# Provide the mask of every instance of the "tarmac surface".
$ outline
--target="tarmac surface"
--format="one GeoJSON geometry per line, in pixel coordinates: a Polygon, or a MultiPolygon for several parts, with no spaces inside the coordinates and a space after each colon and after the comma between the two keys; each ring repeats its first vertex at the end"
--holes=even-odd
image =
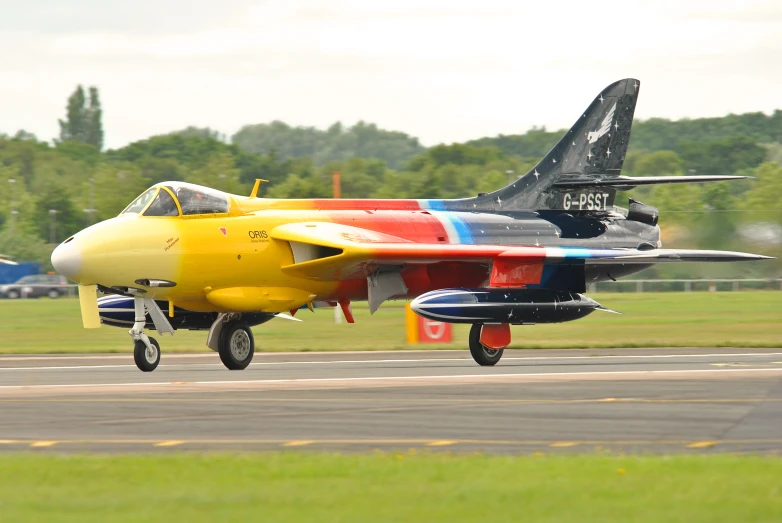
{"type": "Polygon", "coordinates": [[[302,449],[349,452],[425,449],[456,452],[563,453],[599,451],[649,453],[696,452],[777,452],[782,450],[782,352],[778,349],[631,349],[507,351],[497,367],[483,368],[474,363],[467,351],[438,351],[257,354],[248,370],[226,371],[216,354],[164,355],[160,366],[152,373],[138,372],[130,355],[0,356],[0,452],[162,452],[200,450],[269,450],[302,449]]]}

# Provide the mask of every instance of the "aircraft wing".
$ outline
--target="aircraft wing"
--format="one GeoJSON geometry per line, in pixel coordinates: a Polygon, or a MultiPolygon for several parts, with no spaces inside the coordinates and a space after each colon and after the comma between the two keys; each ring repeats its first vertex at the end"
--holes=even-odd
{"type": "Polygon", "coordinates": [[[283,271],[293,275],[310,279],[333,281],[365,276],[367,268],[385,265],[424,264],[450,261],[489,263],[499,261],[506,265],[516,265],[651,264],[665,262],[726,262],[768,259],[769,257],[739,252],[704,250],[654,249],[647,250],[625,249],[594,249],[578,247],[551,247],[488,245],[471,245],[436,243],[417,243],[390,235],[356,227],[326,222],[283,224],[270,231],[271,239],[290,243],[294,263],[283,266],[283,271]]]}

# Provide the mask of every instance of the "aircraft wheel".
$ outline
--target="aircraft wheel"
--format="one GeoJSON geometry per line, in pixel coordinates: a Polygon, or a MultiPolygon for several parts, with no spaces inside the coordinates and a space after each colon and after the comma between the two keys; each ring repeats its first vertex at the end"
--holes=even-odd
{"type": "Polygon", "coordinates": [[[472,357],[480,366],[494,366],[502,357],[504,349],[491,349],[480,343],[480,336],[482,324],[473,324],[470,331],[469,338],[469,346],[472,357]]]}
{"type": "Polygon", "coordinates": [[[149,337],[151,348],[147,348],[146,344],[140,340],[134,342],[134,359],[137,366],[142,372],[150,372],[156,369],[159,364],[161,355],[159,343],[153,338],[149,337]]]}
{"type": "Polygon", "coordinates": [[[250,327],[242,322],[233,321],[224,325],[220,337],[218,345],[218,350],[222,363],[230,370],[242,370],[246,368],[252,360],[254,353],[254,338],[250,327]]]}

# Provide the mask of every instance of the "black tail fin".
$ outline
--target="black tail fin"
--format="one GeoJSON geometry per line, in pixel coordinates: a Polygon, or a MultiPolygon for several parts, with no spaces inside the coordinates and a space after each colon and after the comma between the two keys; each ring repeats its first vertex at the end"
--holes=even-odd
{"type": "Polygon", "coordinates": [[[640,83],[634,79],[625,79],[607,86],[594,100],[568,132],[557,144],[538,164],[530,174],[537,172],[542,177],[557,177],[561,175],[580,175],[601,174],[611,176],[619,176],[629,143],[631,129],[640,83]]]}
{"type": "Polygon", "coordinates": [[[628,78],[609,85],[598,95],[572,127],[545,157],[529,172],[515,182],[495,192],[475,198],[446,202],[446,208],[466,208],[472,210],[539,210],[552,209],[575,210],[605,210],[614,204],[615,189],[610,187],[595,189],[554,187],[555,182],[575,178],[611,178],[619,176],[628,148],[633,117],[640,85],[636,79],[628,78]]]}

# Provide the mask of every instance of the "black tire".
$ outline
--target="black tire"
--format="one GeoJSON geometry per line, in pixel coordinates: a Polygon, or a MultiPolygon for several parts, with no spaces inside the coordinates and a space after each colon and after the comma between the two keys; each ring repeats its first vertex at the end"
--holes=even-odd
{"type": "Polygon", "coordinates": [[[251,329],[247,324],[237,321],[232,321],[227,323],[223,326],[218,345],[218,350],[222,363],[230,370],[243,370],[249,365],[253,358],[254,354],[254,338],[251,329]]]}
{"type": "Polygon", "coordinates": [[[7,293],[7,298],[10,299],[16,299],[20,298],[20,294],[18,291],[14,290],[9,290],[7,293]]]}
{"type": "Polygon", "coordinates": [[[47,292],[47,296],[52,299],[56,299],[60,297],[60,295],[61,295],[59,291],[55,289],[51,289],[47,292]]]}
{"type": "Polygon", "coordinates": [[[480,366],[493,366],[500,361],[504,351],[504,349],[491,349],[480,343],[480,336],[482,324],[473,324],[470,331],[469,338],[469,346],[472,357],[480,366]]]}
{"type": "Polygon", "coordinates": [[[150,337],[149,338],[150,343],[155,350],[156,354],[148,353],[146,345],[143,341],[139,340],[134,342],[134,359],[137,366],[142,372],[150,372],[155,370],[159,364],[161,353],[159,343],[154,338],[150,337]]]}

